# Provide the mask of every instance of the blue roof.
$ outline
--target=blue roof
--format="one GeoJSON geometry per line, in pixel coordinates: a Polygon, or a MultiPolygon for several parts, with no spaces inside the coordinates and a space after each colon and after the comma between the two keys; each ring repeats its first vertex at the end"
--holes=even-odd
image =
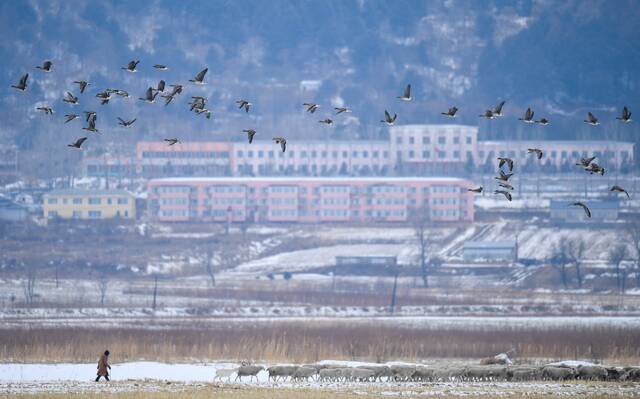
{"type": "Polygon", "coordinates": [[[463,246],[464,249],[513,249],[516,245],[516,240],[504,240],[502,241],[466,241],[463,246]]]}

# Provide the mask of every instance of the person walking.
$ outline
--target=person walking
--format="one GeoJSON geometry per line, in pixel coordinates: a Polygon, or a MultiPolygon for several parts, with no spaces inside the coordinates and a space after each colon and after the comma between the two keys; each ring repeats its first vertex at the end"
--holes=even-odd
{"type": "Polygon", "coordinates": [[[109,374],[108,370],[112,369],[111,368],[111,367],[108,363],[108,357],[110,353],[107,349],[100,357],[97,368],[97,376],[95,380],[97,383],[102,375],[105,378],[107,382],[108,380],[109,382],[109,374]]]}

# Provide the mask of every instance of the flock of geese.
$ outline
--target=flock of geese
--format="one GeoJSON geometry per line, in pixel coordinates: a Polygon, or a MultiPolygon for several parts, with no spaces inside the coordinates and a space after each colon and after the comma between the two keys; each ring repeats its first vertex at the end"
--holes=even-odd
{"type": "MultiPolygon", "coordinates": [[[[504,197],[511,202],[514,188],[508,181],[513,175],[514,161],[506,157],[498,157],[498,175],[496,179],[500,188],[493,192],[504,197]]],[[[139,100],[154,104],[160,92],[166,106],[182,93],[184,87],[180,84],[168,85],[172,90],[166,90],[166,81],[160,80],[155,88],[150,86],[139,100]]],[[[191,111],[199,115],[204,115],[207,119],[211,119],[211,111],[205,107],[208,100],[201,96],[192,96],[192,101],[188,102],[191,111]]],[[[129,92],[120,89],[108,88],[95,94],[102,105],[108,104],[115,96],[125,98],[129,97],[129,92]]],[[[604,175],[605,169],[595,162],[596,157],[588,157],[580,160],[576,165],[582,167],[587,173],[604,175]]],[[[97,120],[97,111],[82,111],[87,125],[81,129],[94,133],[100,133],[96,126],[97,120]]],[[[517,119],[525,123],[545,126],[550,123],[547,118],[534,119],[534,111],[528,107],[523,117],[517,119]]],[[[502,117],[505,101],[501,101],[493,109],[488,109],[478,117],[491,120],[502,117]]],[[[380,122],[390,126],[394,125],[398,115],[385,109],[383,118],[380,122]]],[[[209,68],[204,68],[188,81],[196,85],[202,85],[209,68]]],[[[65,103],[74,106],[79,104],[79,97],[67,90],[63,99],[65,103]]],[[[406,102],[413,101],[410,83],[396,99],[406,102]]],[[[27,90],[29,74],[23,75],[17,85],[10,86],[22,92],[27,90]]],[[[140,60],[133,60],[121,68],[129,73],[136,73],[140,60]]],[[[621,116],[615,119],[626,124],[632,121],[628,107],[624,106],[621,116]]],[[[53,62],[48,60],[35,68],[45,73],[51,73],[53,69],[53,62]]],[[[249,113],[252,103],[244,99],[236,100],[239,109],[249,113]]],[[[282,152],[286,152],[287,138],[280,136],[272,137],[275,144],[279,144],[282,152]]],[[[589,111],[584,122],[593,126],[600,125],[599,119],[589,111]]],[[[454,106],[440,114],[449,118],[457,118],[459,109],[454,106]]],[[[72,82],[78,85],[81,96],[91,84],[84,79],[72,82]]],[[[302,103],[308,113],[314,114],[321,106],[315,103],[302,103]]],[[[84,136],[69,144],[68,147],[80,149],[88,137],[84,136]]],[[[529,148],[527,153],[534,154],[539,161],[543,158],[543,150],[539,148],[529,148]]],[[[120,127],[130,128],[137,119],[126,120],[118,117],[120,127]]],[[[574,202],[569,205],[580,207],[584,210],[587,217],[591,217],[591,210],[582,202],[574,202]]],[[[242,132],[247,134],[248,142],[251,144],[256,134],[256,129],[246,129],[242,132]]],[[[335,115],[353,112],[349,107],[334,107],[335,115]]],[[[46,106],[37,106],[37,110],[49,115],[54,113],[53,107],[46,106]]],[[[81,117],[78,114],[71,113],[64,115],[66,124],[81,117]]],[[[170,146],[180,143],[179,138],[165,138],[164,141],[170,146]]],[[[624,193],[629,197],[628,191],[615,184],[610,191],[624,193]]],[[[160,71],[169,70],[166,65],[154,64],[153,69],[160,71]]],[[[318,121],[327,125],[332,125],[334,121],[329,117],[318,121]]],[[[468,189],[475,193],[483,193],[483,186],[468,189]]]]}

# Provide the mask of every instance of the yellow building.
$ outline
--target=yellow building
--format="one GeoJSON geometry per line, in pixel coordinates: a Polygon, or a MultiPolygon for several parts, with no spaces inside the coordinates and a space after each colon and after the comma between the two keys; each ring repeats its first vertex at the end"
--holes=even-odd
{"type": "Polygon", "coordinates": [[[135,219],[135,200],[132,194],[124,190],[94,190],[72,189],[65,189],[61,190],[54,190],[44,195],[43,204],[44,217],[48,219],[60,218],[65,219],[107,219],[114,218],[135,219]]]}

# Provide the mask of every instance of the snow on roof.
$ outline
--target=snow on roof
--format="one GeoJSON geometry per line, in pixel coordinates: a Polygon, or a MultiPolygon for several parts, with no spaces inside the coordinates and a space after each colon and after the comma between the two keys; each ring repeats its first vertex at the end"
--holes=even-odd
{"type": "Polygon", "coordinates": [[[501,241],[466,241],[463,245],[464,249],[513,249],[516,245],[516,240],[503,240],[501,241]]]}
{"type": "Polygon", "coordinates": [[[66,189],[56,189],[49,192],[46,195],[58,196],[63,195],[74,196],[92,195],[96,196],[113,195],[120,195],[131,196],[132,194],[125,190],[119,189],[110,189],[106,190],[102,189],[87,189],[71,188],[66,189]]]}

